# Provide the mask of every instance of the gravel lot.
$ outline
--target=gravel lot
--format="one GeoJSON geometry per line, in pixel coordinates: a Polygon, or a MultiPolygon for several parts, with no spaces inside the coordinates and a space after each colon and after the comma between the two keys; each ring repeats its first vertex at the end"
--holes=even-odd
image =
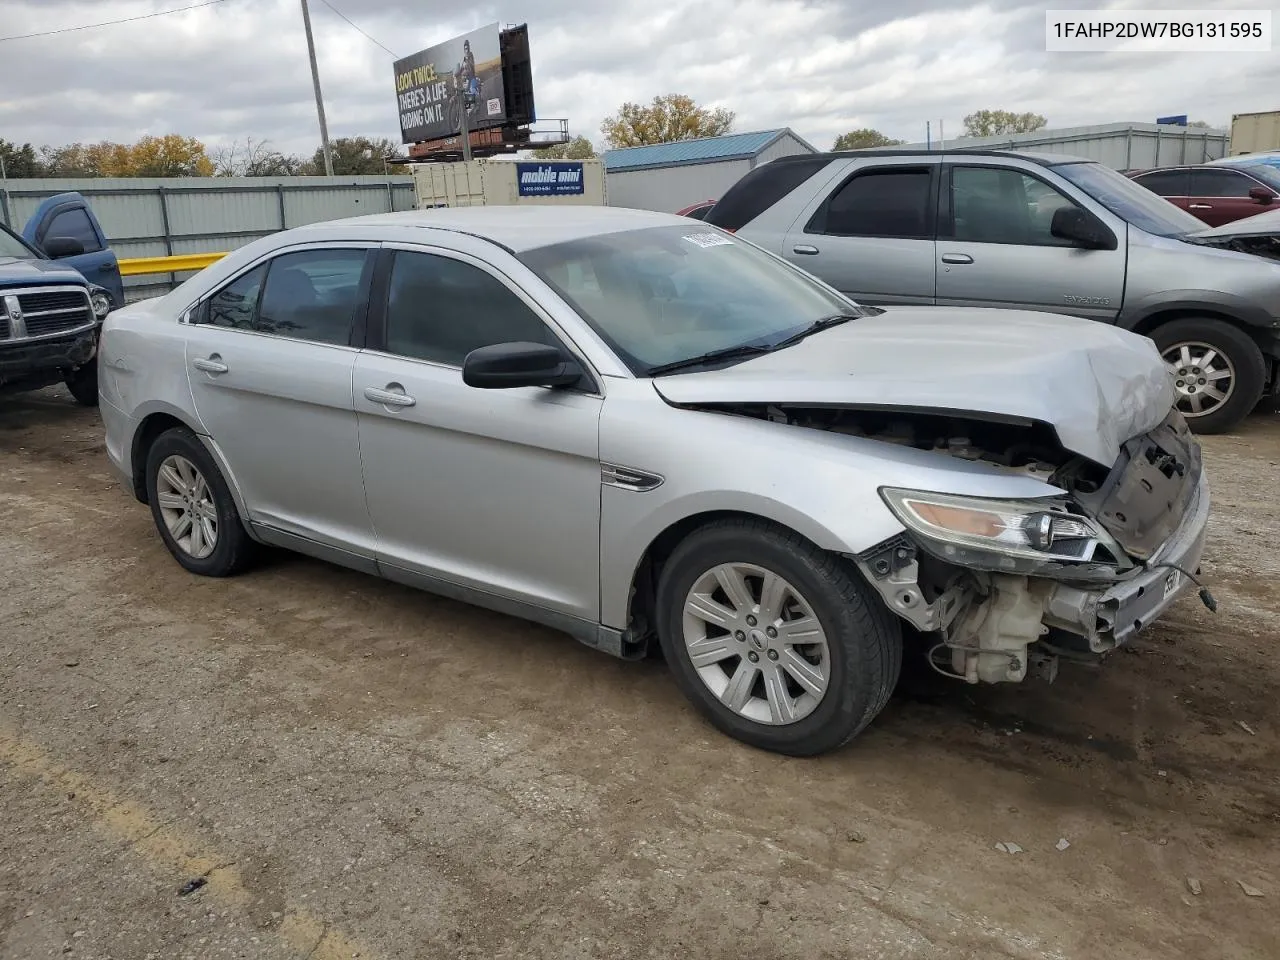
{"type": "Polygon", "coordinates": [[[710,730],[681,699],[660,663],[621,664],[552,632],[304,559],[284,555],[233,581],[190,577],[166,554],[147,513],[109,475],[97,414],[55,390],[0,402],[0,958],[509,958],[929,957],[1231,960],[1280,956],[1280,752],[1278,635],[1280,418],[1255,417],[1239,436],[1206,439],[1215,502],[1206,572],[1221,608],[1214,617],[1192,597],[1100,671],[1064,665],[1056,684],[982,689],[944,681],[904,690],[865,734],[840,753],[807,762],[756,752],[710,730]]]}

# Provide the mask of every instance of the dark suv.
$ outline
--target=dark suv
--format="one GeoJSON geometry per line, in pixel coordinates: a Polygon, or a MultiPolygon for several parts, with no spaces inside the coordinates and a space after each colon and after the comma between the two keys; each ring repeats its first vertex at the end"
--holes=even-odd
{"type": "Polygon", "coordinates": [[[0,224],[0,393],[33,390],[64,381],[77,402],[90,406],[98,404],[96,348],[101,322],[113,305],[106,289],[90,284],[76,268],[49,257],[61,255],[73,256],[83,251],[82,243],[70,237],[52,237],[45,240],[43,253],[0,224]]]}

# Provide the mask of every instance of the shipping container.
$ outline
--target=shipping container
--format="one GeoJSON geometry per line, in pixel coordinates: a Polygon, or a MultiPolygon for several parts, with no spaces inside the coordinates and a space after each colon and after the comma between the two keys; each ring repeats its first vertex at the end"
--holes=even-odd
{"type": "Polygon", "coordinates": [[[1274,111],[1234,114],[1232,118],[1229,153],[1233,156],[1262,152],[1280,150],[1280,110],[1274,111]]]}
{"type": "Polygon", "coordinates": [[[481,159],[469,161],[420,163],[409,165],[415,188],[416,208],[507,205],[606,205],[607,197],[603,162],[599,159],[540,161],[536,160],[481,159]]]}

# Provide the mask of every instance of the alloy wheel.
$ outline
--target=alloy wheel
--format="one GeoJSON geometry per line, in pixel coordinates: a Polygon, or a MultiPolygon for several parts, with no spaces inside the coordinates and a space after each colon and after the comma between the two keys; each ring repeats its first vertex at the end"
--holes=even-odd
{"type": "Polygon", "coordinates": [[[703,573],[694,583],[684,602],[683,638],[692,666],[703,683],[724,705],[742,717],[762,724],[781,725],[797,722],[816,710],[829,688],[831,658],[826,635],[810,604],[790,582],[764,567],[742,563],[723,563],[703,573]]]}
{"type": "Polygon", "coordinates": [[[1229,357],[1208,343],[1192,341],[1171,344],[1163,353],[1163,358],[1174,383],[1178,409],[1189,419],[1207,415],[1216,410],[1230,398],[1236,381],[1236,371],[1229,357]]]}
{"type": "Polygon", "coordinates": [[[162,519],[170,535],[181,550],[195,559],[204,559],[214,552],[218,539],[218,519],[212,491],[199,469],[187,458],[174,454],[162,461],[156,479],[156,496],[162,519]]]}

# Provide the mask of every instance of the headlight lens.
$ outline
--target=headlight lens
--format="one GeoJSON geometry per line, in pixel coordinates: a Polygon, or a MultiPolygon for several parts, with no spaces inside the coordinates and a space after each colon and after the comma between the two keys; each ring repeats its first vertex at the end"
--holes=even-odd
{"type": "Polygon", "coordinates": [[[97,291],[91,294],[91,300],[92,308],[97,318],[101,319],[107,315],[111,308],[111,302],[108,294],[103,291],[97,291]]]}
{"type": "Polygon", "coordinates": [[[931,553],[958,565],[995,572],[1036,574],[1055,564],[1076,565],[1103,563],[1114,568],[1125,562],[1123,553],[1108,533],[1090,519],[1069,513],[1063,500],[998,500],[888,488],[880,491],[890,509],[907,528],[919,536],[931,553]]]}

